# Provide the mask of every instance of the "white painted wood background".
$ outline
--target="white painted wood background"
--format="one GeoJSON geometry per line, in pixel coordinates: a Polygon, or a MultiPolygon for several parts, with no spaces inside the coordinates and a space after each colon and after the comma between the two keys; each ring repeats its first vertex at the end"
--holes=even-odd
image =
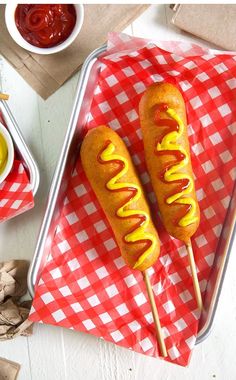
{"type": "MultiPolygon", "coordinates": [[[[236,380],[236,366],[235,362],[236,342],[236,256],[234,252],[236,248],[234,244],[225,281],[216,316],[213,330],[207,340],[195,348],[189,368],[183,368],[166,363],[160,360],[147,357],[116,346],[89,335],[51,326],[35,324],[33,337],[27,338],[20,337],[14,340],[0,343],[0,356],[20,363],[22,367],[19,374],[18,380],[144,380],[148,379],[169,380],[236,380]]],[[[25,138],[37,161],[41,172],[41,184],[36,200],[36,207],[31,211],[0,226],[0,260],[7,260],[13,258],[31,259],[33,254],[51,180],[63,141],[71,111],[79,73],[71,79],[51,97],[47,101],[43,101],[9,65],[4,59],[0,57],[0,83],[2,91],[11,94],[9,104],[21,128],[25,138]]],[[[170,24],[171,12],[167,5],[153,5],[126,30],[127,33],[137,36],[163,40],[172,39],[187,39],[198,41],[180,32],[170,24]]]]}

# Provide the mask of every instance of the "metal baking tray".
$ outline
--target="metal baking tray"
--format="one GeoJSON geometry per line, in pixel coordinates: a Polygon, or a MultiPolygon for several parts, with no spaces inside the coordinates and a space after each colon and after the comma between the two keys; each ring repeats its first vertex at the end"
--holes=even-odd
{"type": "Polygon", "coordinates": [[[10,109],[6,101],[0,100],[0,111],[6,124],[8,130],[13,140],[15,150],[19,158],[22,162],[26,170],[29,177],[30,182],[33,195],[34,197],[38,189],[40,179],[39,170],[35,161],[32,155],[25,142],[18,125],[12,114],[10,109]]]}
{"type": "MultiPolygon", "coordinates": [[[[45,215],[42,224],[37,243],[34,256],[30,268],[28,276],[28,285],[31,296],[34,296],[34,288],[48,256],[59,219],[67,186],[78,151],[81,140],[81,132],[86,122],[87,116],[90,110],[93,95],[94,87],[97,82],[100,66],[98,58],[102,56],[106,50],[106,44],[100,48],[95,50],[87,59],[82,67],[71,117],[62,150],[52,183],[48,199],[45,215]]],[[[223,283],[235,231],[236,217],[236,185],[232,197],[225,221],[221,234],[210,279],[208,283],[204,305],[204,311],[202,314],[197,341],[198,344],[207,337],[211,329],[216,311],[223,283]]]]}

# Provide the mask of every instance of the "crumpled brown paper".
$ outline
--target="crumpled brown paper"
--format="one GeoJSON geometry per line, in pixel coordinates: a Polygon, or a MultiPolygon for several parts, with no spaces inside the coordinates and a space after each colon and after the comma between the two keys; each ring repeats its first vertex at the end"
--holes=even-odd
{"type": "Polygon", "coordinates": [[[21,366],[17,363],[10,361],[6,359],[0,358],[0,380],[15,380],[17,377],[20,367],[21,366]]]}
{"type": "Polygon", "coordinates": [[[23,260],[12,260],[5,263],[0,263],[0,341],[13,338],[19,335],[27,336],[32,334],[32,323],[27,319],[31,305],[31,301],[20,302],[20,298],[27,292],[27,274],[29,265],[27,261],[23,260]]]}

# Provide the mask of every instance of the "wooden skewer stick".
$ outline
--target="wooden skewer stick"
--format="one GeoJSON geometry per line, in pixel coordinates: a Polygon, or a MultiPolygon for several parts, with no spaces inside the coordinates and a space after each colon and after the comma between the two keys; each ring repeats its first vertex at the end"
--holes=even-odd
{"type": "Polygon", "coordinates": [[[1,93],[0,94],[0,99],[3,100],[8,100],[9,99],[9,95],[1,93]]]}
{"type": "Polygon", "coordinates": [[[151,306],[153,318],[156,330],[157,338],[161,354],[162,357],[167,357],[167,352],[162,332],[158,313],[154,297],[153,292],[151,285],[149,276],[147,272],[148,271],[143,271],[143,277],[146,285],[147,291],[151,306]]]}
{"type": "Polygon", "coordinates": [[[197,303],[199,310],[202,311],[203,305],[201,294],[201,292],[197,275],[196,266],[194,258],[192,246],[191,241],[190,239],[189,241],[186,245],[186,247],[188,254],[191,271],[193,280],[194,290],[197,303]]]}

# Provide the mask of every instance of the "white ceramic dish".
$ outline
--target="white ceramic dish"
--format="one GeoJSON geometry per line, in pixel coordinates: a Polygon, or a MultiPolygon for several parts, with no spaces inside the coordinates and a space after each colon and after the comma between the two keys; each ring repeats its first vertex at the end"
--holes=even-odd
{"type": "Polygon", "coordinates": [[[40,48],[30,44],[24,39],[18,30],[15,23],[15,11],[18,4],[14,3],[8,2],[6,6],[5,13],[5,20],[8,31],[13,39],[18,45],[27,50],[34,53],[39,54],[47,55],[57,53],[67,48],[75,39],[78,35],[81,29],[83,23],[84,17],[84,9],[82,4],[73,4],[75,8],[76,14],[76,23],[74,28],[72,32],[66,40],[60,44],[50,48],[40,48]]]}
{"type": "Polygon", "coordinates": [[[0,175],[0,183],[2,183],[6,178],[10,172],[12,168],[14,159],[14,148],[12,139],[7,129],[0,123],[0,135],[2,135],[6,143],[8,151],[8,156],[6,165],[3,171],[0,175]]]}

